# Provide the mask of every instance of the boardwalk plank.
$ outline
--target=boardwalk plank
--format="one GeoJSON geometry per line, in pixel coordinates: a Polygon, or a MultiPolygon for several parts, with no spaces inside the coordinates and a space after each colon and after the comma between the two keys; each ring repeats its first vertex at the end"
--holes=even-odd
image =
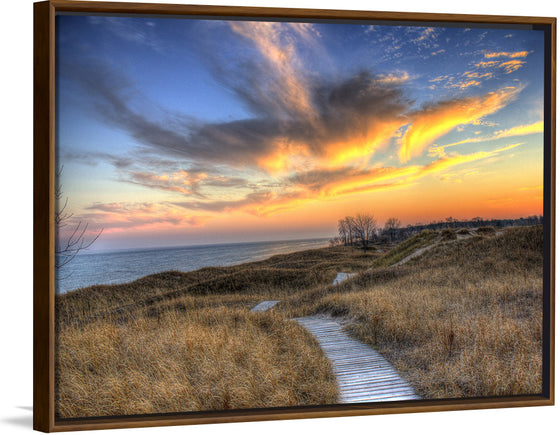
{"type": "Polygon", "coordinates": [[[352,338],[342,329],[342,325],[334,320],[315,317],[295,318],[298,323],[309,331],[317,341],[330,361],[339,387],[341,403],[362,403],[384,401],[419,400],[413,389],[398,373],[387,360],[371,347],[352,338]]]}
{"type": "Polygon", "coordinates": [[[333,285],[335,285],[339,284],[344,281],[356,275],[356,273],[347,273],[339,272],[333,282],[333,285]]]}
{"type": "Polygon", "coordinates": [[[272,300],[270,301],[264,301],[260,303],[251,309],[250,311],[255,312],[263,312],[273,307],[278,303],[281,301],[276,300],[272,300]]]}

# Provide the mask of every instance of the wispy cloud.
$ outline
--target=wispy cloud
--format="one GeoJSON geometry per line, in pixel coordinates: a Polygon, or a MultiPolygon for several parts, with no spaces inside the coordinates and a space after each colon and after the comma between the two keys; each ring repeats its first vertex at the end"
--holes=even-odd
{"type": "Polygon", "coordinates": [[[472,79],[471,80],[467,80],[455,83],[449,86],[462,89],[466,89],[473,86],[479,86],[481,83],[481,81],[472,79]]]}
{"type": "Polygon", "coordinates": [[[497,111],[516,98],[521,89],[522,88],[507,88],[476,97],[469,97],[436,103],[425,107],[409,116],[411,124],[407,129],[401,141],[401,147],[399,151],[400,162],[405,162],[418,155],[431,145],[438,138],[449,132],[459,125],[470,124],[484,117],[497,111]]]}
{"type": "Polygon", "coordinates": [[[506,74],[509,74],[521,68],[526,62],[518,60],[513,60],[505,62],[504,62],[499,65],[502,69],[503,68],[506,74]]]}
{"type": "Polygon", "coordinates": [[[140,172],[136,171],[131,171],[128,173],[129,177],[126,180],[131,183],[138,184],[149,188],[180,193],[186,195],[194,195],[202,196],[199,192],[200,181],[205,178],[205,174],[193,174],[186,171],[177,172],[169,175],[165,174],[140,172]]]}
{"type": "Polygon", "coordinates": [[[208,220],[208,216],[190,213],[171,204],[161,203],[133,202],[122,202],[102,203],[96,202],[85,208],[84,212],[71,218],[68,223],[67,227],[61,229],[61,236],[65,237],[67,232],[71,232],[77,223],[83,220],[87,221],[94,236],[99,229],[103,229],[103,233],[107,234],[134,229],[142,229],[146,230],[153,229],[172,228],[188,226],[199,226],[208,220]]]}
{"type": "Polygon", "coordinates": [[[68,162],[74,162],[90,166],[95,166],[100,162],[105,160],[117,168],[127,168],[134,164],[135,160],[133,157],[116,155],[108,153],[96,152],[74,152],[70,150],[62,151],[62,160],[68,162]]]}
{"type": "Polygon", "coordinates": [[[543,185],[540,185],[536,186],[527,186],[519,188],[518,190],[523,191],[536,191],[543,190],[543,185]]]}
{"type": "MultiPolygon", "coordinates": [[[[517,59],[514,59],[506,61],[500,60],[482,61],[475,64],[476,67],[481,69],[496,68],[501,68],[506,74],[510,74],[516,71],[522,67],[527,62],[517,59]]],[[[499,57],[498,55],[504,55],[504,53],[494,53],[490,56],[486,55],[487,59],[488,57],[492,58],[499,57]]],[[[521,57],[516,55],[520,53],[513,53],[509,58],[516,57],[521,57]]]]}
{"type": "Polygon", "coordinates": [[[436,156],[444,154],[446,148],[452,147],[468,143],[477,143],[501,139],[511,137],[533,134],[543,133],[544,129],[544,121],[537,121],[535,123],[517,126],[508,129],[504,129],[496,131],[490,136],[472,137],[456,142],[438,146],[438,145],[432,146],[429,151],[429,156],[436,156]]]}
{"type": "Polygon", "coordinates": [[[468,163],[483,159],[489,158],[523,145],[523,143],[516,143],[495,150],[487,151],[482,151],[465,155],[444,156],[426,166],[422,170],[423,173],[439,172],[461,164],[468,163]]]}
{"type": "Polygon", "coordinates": [[[477,63],[474,65],[478,68],[489,68],[494,67],[500,64],[502,62],[498,61],[482,61],[477,63]]]}
{"type": "Polygon", "coordinates": [[[145,46],[159,52],[163,50],[163,45],[156,36],[153,27],[157,25],[152,21],[137,20],[138,21],[120,17],[108,17],[88,16],[88,21],[93,25],[98,26],[102,26],[105,30],[126,41],[145,46]]]}
{"type": "Polygon", "coordinates": [[[519,51],[517,52],[488,52],[484,54],[485,58],[495,58],[499,57],[516,58],[524,58],[528,56],[530,52],[526,51],[519,51]]]}

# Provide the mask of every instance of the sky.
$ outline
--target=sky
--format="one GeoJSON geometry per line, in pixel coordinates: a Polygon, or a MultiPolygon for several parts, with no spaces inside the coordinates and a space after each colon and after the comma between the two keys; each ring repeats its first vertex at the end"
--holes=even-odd
{"type": "Polygon", "coordinates": [[[381,227],[389,217],[398,217],[403,225],[452,218],[512,218],[543,214],[544,32],[527,28],[487,28],[389,25],[381,23],[293,22],[62,15],[56,16],[56,134],[58,181],[63,193],[59,204],[69,216],[58,237],[67,239],[78,223],[88,224],[89,237],[103,230],[92,250],[331,237],[335,236],[338,219],[359,213],[372,213],[381,227]]]}

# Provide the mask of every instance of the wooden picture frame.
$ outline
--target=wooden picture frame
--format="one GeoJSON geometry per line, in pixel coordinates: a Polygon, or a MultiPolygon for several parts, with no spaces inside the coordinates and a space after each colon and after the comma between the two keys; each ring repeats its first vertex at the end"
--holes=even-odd
{"type": "Polygon", "coordinates": [[[149,4],[89,2],[54,0],[34,4],[34,283],[34,429],[45,432],[158,426],[362,415],[554,405],[554,344],[555,258],[554,253],[555,225],[556,55],[556,18],[351,11],[149,4]],[[542,386],[542,394],[433,399],[410,401],[322,405],[205,411],[62,418],[56,416],[56,390],[55,379],[56,357],[55,271],[57,169],[57,90],[56,16],[70,15],[170,17],[251,20],[271,20],[322,23],[334,23],[418,26],[425,25],[458,28],[478,28],[529,29],[543,32],[543,69],[545,73],[543,95],[543,171],[542,210],[543,240],[542,386]]]}

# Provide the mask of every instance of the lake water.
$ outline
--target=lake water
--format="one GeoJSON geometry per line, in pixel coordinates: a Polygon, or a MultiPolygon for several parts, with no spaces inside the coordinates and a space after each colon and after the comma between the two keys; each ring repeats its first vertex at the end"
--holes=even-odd
{"type": "Polygon", "coordinates": [[[56,288],[57,293],[63,293],[72,290],[97,284],[113,284],[129,282],[150,274],[173,270],[187,272],[210,266],[228,266],[266,259],[277,254],[282,254],[328,246],[328,239],[312,239],[304,240],[261,242],[212,245],[147,249],[126,250],[107,252],[82,252],[66,265],[57,273],[56,288]]]}

